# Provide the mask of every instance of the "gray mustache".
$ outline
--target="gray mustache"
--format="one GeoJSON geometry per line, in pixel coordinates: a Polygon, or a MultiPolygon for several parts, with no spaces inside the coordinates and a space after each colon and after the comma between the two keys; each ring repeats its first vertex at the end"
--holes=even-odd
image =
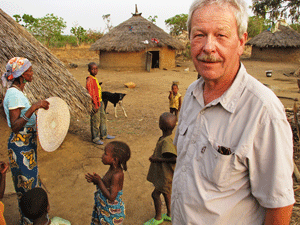
{"type": "Polygon", "coordinates": [[[204,55],[200,56],[201,55],[197,56],[197,60],[199,61],[208,62],[213,62],[211,63],[218,62],[222,62],[222,61],[221,59],[217,59],[215,56],[211,55],[204,55]]]}

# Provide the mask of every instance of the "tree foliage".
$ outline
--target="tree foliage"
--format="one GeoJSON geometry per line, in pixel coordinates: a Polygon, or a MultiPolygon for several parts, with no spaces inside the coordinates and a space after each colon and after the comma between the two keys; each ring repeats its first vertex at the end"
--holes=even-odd
{"type": "Polygon", "coordinates": [[[30,15],[25,14],[21,17],[20,15],[13,15],[17,22],[18,22],[23,26],[33,35],[39,40],[43,42],[48,46],[49,46],[51,42],[55,39],[57,39],[62,35],[63,31],[66,27],[66,22],[60,17],[58,17],[52,14],[48,14],[44,17],[40,18],[34,18],[34,17],[30,15]]]}
{"type": "Polygon", "coordinates": [[[75,26],[71,28],[70,32],[76,37],[77,41],[77,46],[79,46],[82,41],[86,38],[86,31],[83,27],[79,26],[78,25],[77,23],[75,26]]]}
{"type": "Polygon", "coordinates": [[[31,15],[25,14],[24,13],[22,17],[19,15],[13,15],[14,19],[15,17],[16,22],[20,23],[20,24],[26,28],[27,28],[33,25],[38,19],[35,18],[31,15]]]}
{"type": "Polygon", "coordinates": [[[257,35],[263,31],[269,28],[272,24],[271,20],[265,19],[261,16],[251,16],[253,17],[249,17],[248,28],[247,30],[248,34],[249,37],[253,37],[257,35]]]}
{"type": "Polygon", "coordinates": [[[187,24],[188,14],[178,14],[173,17],[169,18],[170,19],[165,20],[165,24],[170,28],[170,34],[177,36],[181,34],[183,31],[187,31],[187,24]]]}
{"type": "Polygon", "coordinates": [[[32,33],[36,36],[38,36],[45,40],[47,46],[51,45],[50,44],[51,39],[58,37],[62,35],[63,31],[66,27],[66,22],[60,17],[54,16],[54,14],[47,14],[46,16],[39,19],[35,21],[33,26],[30,27],[31,33],[32,33]]]}
{"type": "Polygon", "coordinates": [[[103,37],[104,33],[104,32],[92,30],[93,29],[90,29],[87,31],[87,35],[86,33],[87,37],[88,43],[93,43],[95,42],[102,37],[103,37]]]}
{"type": "Polygon", "coordinates": [[[149,21],[155,24],[156,24],[156,19],[159,17],[157,15],[151,16],[151,14],[148,18],[149,21]]]}
{"type": "Polygon", "coordinates": [[[252,0],[252,10],[255,15],[259,15],[263,17],[264,18],[268,18],[274,21],[275,20],[283,18],[285,19],[290,18],[292,22],[293,23],[298,21],[299,19],[300,13],[299,9],[300,5],[300,0],[252,0]]]}

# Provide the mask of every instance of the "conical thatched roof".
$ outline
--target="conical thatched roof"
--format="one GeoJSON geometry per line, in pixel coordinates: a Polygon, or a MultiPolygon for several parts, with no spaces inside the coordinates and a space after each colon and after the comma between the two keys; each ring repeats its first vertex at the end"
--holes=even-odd
{"type": "MultiPolygon", "coordinates": [[[[61,98],[66,101],[70,109],[71,116],[74,118],[80,117],[86,114],[91,108],[91,102],[90,97],[85,88],[81,86],[78,82],[62,63],[62,62],[53,55],[48,50],[20,25],[14,20],[0,9],[0,75],[4,74],[7,61],[13,57],[26,57],[31,61],[34,73],[33,81],[25,85],[24,91],[31,102],[35,102],[42,99],[45,99],[51,96],[56,96],[61,98]]],[[[1,81],[0,84],[0,104],[3,97],[3,89],[1,81]]]]}
{"type": "Polygon", "coordinates": [[[300,34],[296,31],[292,29],[289,25],[284,22],[278,22],[273,29],[270,29],[266,30],[254,37],[245,44],[247,45],[251,45],[260,48],[272,48],[276,47],[288,48],[292,47],[293,48],[297,47],[296,48],[300,47],[300,34]]]}
{"type": "Polygon", "coordinates": [[[180,50],[184,49],[184,45],[178,40],[174,38],[163,30],[151,22],[144,18],[139,14],[134,14],[131,18],[115,27],[108,33],[98,40],[91,46],[90,50],[110,51],[125,52],[134,52],[141,51],[147,48],[168,46],[169,47],[176,50],[180,50]],[[154,38],[160,42],[156,43],[151,40],[154,38]],[[149,44],[145,45],[143,42],[147,40],[149,44]]]}

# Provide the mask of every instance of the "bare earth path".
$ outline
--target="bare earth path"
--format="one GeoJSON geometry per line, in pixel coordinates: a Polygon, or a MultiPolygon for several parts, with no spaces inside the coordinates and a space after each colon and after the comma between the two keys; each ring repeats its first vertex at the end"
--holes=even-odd
{"type": "MultiPolygon", "coordinates": [[[[191,62],[180,62],[182,66],[169,70],[155,70],[150,73],[144,72],[120,72],[99,70],[97,77],[102,83],[103,91],[126,93],[123,103],[129,118],[125,118],[121,108],[118,108],[118,118],[114,118],[113,106],[109,104],[107,109],[108,113],[108,128],[109,134],[117,136],[117,140],[125,141],[131,147],[132,156],[128,164],[128,172],[125,172],[124,192],[123,199],[126,205],[126,215],[125,224],[142,224],[154,216],[154,208],[151,196],[153,189],[152,185],[146,181],[146,177],[150,163],[148,159],[154,148],[157,140],[161,135],[158,125],[158,118],[160,114],[168,110],[168,92],[174,79],[179,81],[179,90],[183,97],[189,84],[195,80],[197,75],[191,62]],[[137,84],[136,89],[126,89],[123,84],[131,81],[137,84]],[[189,68],[190,73],[183,70],[189,68]]],[[[88,172],[96,172],[103,176],[108,168],[103,165],[100,158],[103,152],[103,146],[96,146],[90,142],[89,116],[81,120],[71,129],[61,147],[53,153],[47,153],[38,147],[38,164],[42,181],[49,192],[50,206],[50,216],[58,216],[69,220],[73,225],[83,225],[90,224],[95,186],[86,182],[83,175],[88,172]]],[[[279,96],[299,98],[297,83],[296,77],[287,77],[282,74],[289,73],[299,68],[296,64],[262,62],[245,59],[243,61],[249,73],[270,87],[279,96]],[[268,79],[265,74],[265,70],[273,69],[273,76],[268,79]]],[[[7,179],[7,191],[3,200],[5,207],[5,217],[8,225],[16,225],[19,218],[17,207],[17,198],[10,188],[11,178],[9,173],[7,179]]],[[[7,140],[10,132],[4,117],[0,115],[0,160],[8,161],[7,150],[7,140]]],[[[95,58],[71,60],[79,65],[79,68],[69,70],[84,87],[87,74],[87,62],[99,60],[95,58]]],[[[294,102],[290,100],[282,99],[283,104],[287,107],[292,107],[294,102]]],[[[294,212],[292,224],[297,224],[298,215],[294,212]]],[[[172,223],[164,222],[165,225],[172,223]]]]}

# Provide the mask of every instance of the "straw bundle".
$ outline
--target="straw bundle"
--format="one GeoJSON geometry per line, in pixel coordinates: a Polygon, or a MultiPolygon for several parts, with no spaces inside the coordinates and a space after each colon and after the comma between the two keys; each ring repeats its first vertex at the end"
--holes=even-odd
{"type": "MultiPolygon", "coordinates": [[[[4,12],[0,8],[0,47],[1,51],[0,58],[0,74],[2,75],[5,71],[5,67],[9,59],[13,57],[26,57],[31,61],[34,74],[33,81],[25,85],[24,91],[31,103],[53,96],[61,97],[68,105],[73,118],[77,118],[85,116],[91,108],[91,101],[88,92],[86,91],[66,68],[60,60],[50,53],[48,49],[46,48],[19,24],[4,12]]],[[[3,97],[3,88],[1,83],[0,86],[0,104],[3,97]]]]}

